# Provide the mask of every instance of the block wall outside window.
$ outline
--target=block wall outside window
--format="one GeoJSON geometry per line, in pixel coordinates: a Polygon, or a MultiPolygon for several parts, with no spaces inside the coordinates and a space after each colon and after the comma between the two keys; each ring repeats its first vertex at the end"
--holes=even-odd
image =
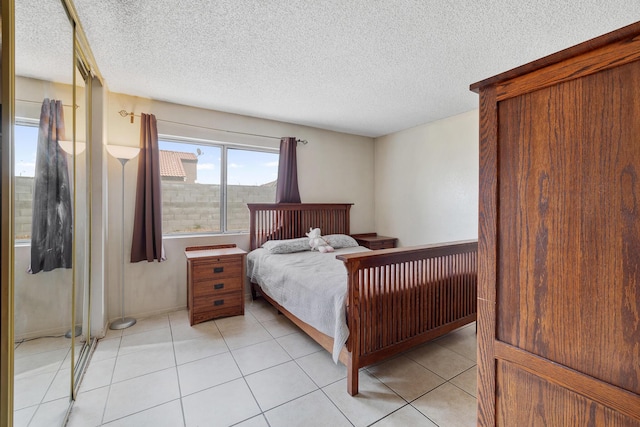
{"type": "Polygon", "coordinates": [[[249,213],[246,203],[275,203],[275,196],[278,160],[279,154],[277,150],[262,150],[233,146],[217,143],[208,144],[173,138],[167,141],[160,138],[159,143],[161,159],[161,168],[163,207],[163,235],[178,234],[237,232],[246,232],[249,228],[249,213]],[[226,224],[221,220],[222,212],[226,212],[226,224]],[[226,199],[223,190],[226,185],[226,199]]]}

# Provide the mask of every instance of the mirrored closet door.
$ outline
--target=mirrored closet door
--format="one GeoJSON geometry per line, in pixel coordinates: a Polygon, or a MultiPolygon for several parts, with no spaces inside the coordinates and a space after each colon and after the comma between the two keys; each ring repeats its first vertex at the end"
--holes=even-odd
{"type": "MultiPolygon", "coordinates": [[[[91,142],[88,137],[91,98],[90,74],[77,47],[75,29],[61,0],[15,0],[15,82],[14,155],[14,278],[13,282],[14,302],[13,330],[14,334],[14,423],[24,424],[50,413],[60,414],[59,425],[63,423],[88,355],[88,344],[92,341],[89,324],[90,312],[89,297],[90,223],[89,195],[91,142]]],[[[58,420],[51,420],[55,426],[58,420]]]]}

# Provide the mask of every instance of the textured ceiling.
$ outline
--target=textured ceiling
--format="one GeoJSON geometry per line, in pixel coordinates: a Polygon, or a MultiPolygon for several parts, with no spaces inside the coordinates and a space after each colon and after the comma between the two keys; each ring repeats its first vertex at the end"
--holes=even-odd
{"type": "MultiPolygon", "coordinates": [[[[112,91],[195,106],[374,137],[398,131],[477,108],[478,96],[468,90],[470,84],[640,20],[640,0],[541,0],[525,2],[510,0],[304,0],[73,0],[101,73],[112,91]]],[[[52,27],[40,24],[50,17],[21,4],[59,3],[59,0],[16,0],[17,49],[28,49],[36,38],[21,34],[52,27]],[[22,18],[28,25],[18,25],[22,18]]],[[[17,73],[36,76],[39,71],[16,64],[17,73]]]]}

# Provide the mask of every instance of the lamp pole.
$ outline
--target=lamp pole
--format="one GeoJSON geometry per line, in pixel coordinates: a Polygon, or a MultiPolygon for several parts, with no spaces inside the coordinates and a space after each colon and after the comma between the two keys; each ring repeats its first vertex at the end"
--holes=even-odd
{"type": "Polygon", "coordinates": [[[117,158],[121,164],[121,266],[120,273],[121,295],[121,318],[115,320],[110,324],[109,328],[113,330],[125,329],[137,323],[135,318],[125,317],[125,300],[124,289],[125,285],[124,274],[125,261],[124,226],[125,217],[124,214],[125,166],[127,162],[138,154],[140,148],[109,145],[106,146],[111,155],[117,158]]]}

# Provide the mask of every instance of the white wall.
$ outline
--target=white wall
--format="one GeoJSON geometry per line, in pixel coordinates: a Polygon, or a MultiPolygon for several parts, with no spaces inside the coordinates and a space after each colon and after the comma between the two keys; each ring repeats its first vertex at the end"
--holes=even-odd
{"type": "MultiPolygon", "coordinates": [[[[352,202],[352,232],[362,232],[374,229],[374,199],[373,180],[374,148],[372,139],[279,122],[208,110],[118,94],[110,93],[107,110],[107,131],[109,143],[122,145],[139,146],[140,119],[136,116],[132,125],[128,117],[122,118],[118,112],[123,109],[128,112],[154,114],[158,120],[158,133],[176,135],[257,146],[279,147],[279,140],[240,135],[201,128],[207,127],[272,136],[293,136],[308,140],[308,145],[298,145],[298,173],[302,202],[352,202]],[[193,124],[189,127],[166,121],[193,124]]],[[[186,307],[186,262],[183,249],[188,246],[221,243],[235,243],[244,250],[249,248],[248,234],[196,237],[170,237],[163,240],[168,261],[160,263],[154,262],[125,263],[126,316],[142,317],[186,307]]],[[[107,160],[108,174],[108,239],[107,244],[108,264],[108,319],[112,320],[120,316],[120,267],[121,167],[119,162],[109,156],[107,160]]],[[[125,260],[129,259],[130,253],[137,158],[127,163],[125,170],[125,260]]]]}
{"type": "Polygon", "coordinates": [[[377,234],[398,237],[400,247],[477,238],[479,167],[479,120],[478,109],[466,113],[409,129],[375,139],[375,221],[377,234]]]}

